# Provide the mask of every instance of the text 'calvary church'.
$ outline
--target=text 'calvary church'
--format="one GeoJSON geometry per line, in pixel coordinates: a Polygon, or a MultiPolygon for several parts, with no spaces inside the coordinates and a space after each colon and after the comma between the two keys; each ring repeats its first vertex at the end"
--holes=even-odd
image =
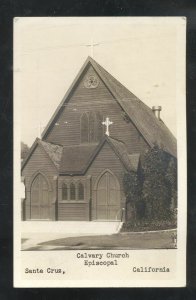
{"type": "Polygon", "coordinates": [[[24,179],[26,192],[23,215],[23,220],[60,220],[67,221],[74,220],[78,221],[109,220],[126,220],[126,198],[123,189],[123,177],[126,172],[132,171],[137,172],[146,151],[156,145],[172,156],[176,158],[176,139],[160,118],[161,107],[153,107],[153,111],[128,90],[102,67],[89,56],[82,68],[43,132],[42,139],[36,139],[22,165],[22,175],[24,179]]]}

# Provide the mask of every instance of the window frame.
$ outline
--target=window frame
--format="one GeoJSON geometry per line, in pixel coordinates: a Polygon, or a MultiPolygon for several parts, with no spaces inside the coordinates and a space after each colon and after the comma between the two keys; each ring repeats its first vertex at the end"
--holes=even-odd
{"type": "Polygon", "coordinates": [[[81,144],[85,144],[89,143],[89,114],[88,112],[84,112],[84,114],[83,112],[80,118],[80,142],[81,144]],[[86,132],[87,141],[83,141],[83,134],[82,130],[83,132],[82,128],[84,120],[85,120],[86,124],[85,124],[87,128],[87,134],[86,132]],[[84,116],[85,118],[83,121],[84,116]]]}
{"type": "Polygon", "coordinates": [[[77,200],[80,201],[84,201],[85,197],[85,190],[84,185],[80,180],[77,185],[77,200]],[[80,198],[80,187],[82,187],[83,198],[80,198]]]}
{"type": "Polygon", "coordinates": [[[86,189],[85,180],[81,180],[77,181],[73,180],[74,181],[63,181],[61,187],[61,195],[59,203],[88,203],[88,200],[86,198],[86,189]],[[65,200],[62,198],[63,188],[64,185],[67,185],[67,194],[68,196],[67,200],[65,200]],[[79,199],[79,187],[80,183],[83,187],[83,199],[79,199]],[[75,199],[71,199],[71,185],[73,184],[75,188],[75,199]]]}
{"type": "Polygon", "coordinates": [[[80,143],[83,144],[88,144],[99,143],[103,137],[104,136],[104,132],[103,127],[99,125],[99,122],[102,122],[104,118],[102,114],[98,111],[87,111],[89,112],[84,112],[81,114],[80,121],[80,143]],[[83,123],[83,118],[86,117],[87,124],[86,125],[87,131],[88,131],[86,135],[87,139],[87,141],[83,141],[83,127],[82,129],[83,123]],[[92,118],[93,122],[89,122],[92,118]]]}
{"type": "Polygon", "coordinates": [[[75,183],[73,182],[71,182],[70,185],[70,191],[69,200],[72,201],[76,201],[77,199],[77,195],[76,191],[77,187],[75,183]],[[72,200],[72,192],[74,192],[74,197],[72,200]],[[72,189],[73,186],[73,191],[72,189]]]}
{"type": "Polygon", "coordinates": [[[63,182],[62,187],[61,193],[61,197],[62,201],[67,201],[69,198],[69,187],[67,183],[63,182]],[[66,190],[67,196],[65,200],[63,197],[63,191],[66,186],[66,190]]]}

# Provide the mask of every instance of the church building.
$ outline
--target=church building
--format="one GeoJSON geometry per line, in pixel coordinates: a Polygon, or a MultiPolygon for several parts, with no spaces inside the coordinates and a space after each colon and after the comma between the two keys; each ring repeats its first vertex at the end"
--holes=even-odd
{"type": "Polygon", "coordinates": [[[57,108],[42,134],[42,139],[36,139],[22,165],[22,174],[25,185],[25,198],[23,208],[23,220],[83,221],[108,220],[126,220],[126,199],[123,188],[123,177],[126,172],[132,171],[137,172],[146,151],[151,147],[157,145],[172,156],[176,158],[176,139],[169,130],[161,119],[160,114],[161,106],[150,108],[141,101],[94,60],[88,57],[60,104],[57,108]]]}

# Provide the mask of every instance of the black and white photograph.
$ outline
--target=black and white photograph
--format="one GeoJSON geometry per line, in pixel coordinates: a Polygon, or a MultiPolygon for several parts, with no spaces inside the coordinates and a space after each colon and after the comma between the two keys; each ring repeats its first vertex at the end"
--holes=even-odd
{"type": "Polygon", "coordinates": [[[15,172],[14,207],[15,269],[22,274],[14,280],[17,286],[47,286],[49,280],[54,281],[54,286],[62,286],[67,279],[71,286],[138,286],[180,286],[185,284],[185,274],[176,270],[181,268],[185,271],[186,266],[182,261],[186,254],[186,112],[185,85],[185,41],[186,19],[182,17],[79,18],[24,18],[16,17],[14,21],[14,90],[15,172]],[[102,283],[110,272],[110,282],[102,283]],[[124,275],[126,280],[118,282],[124,275]]]}

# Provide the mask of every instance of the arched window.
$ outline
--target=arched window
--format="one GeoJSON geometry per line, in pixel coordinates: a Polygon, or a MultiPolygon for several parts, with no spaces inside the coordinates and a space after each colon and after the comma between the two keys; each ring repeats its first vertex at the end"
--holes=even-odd
{"type": "Polygon", "coordinates": [[[84,200],[84,187],[82,183],[79,183],[78,186],[78,200],[84,200]]]}
{"type": "Polygon", "coordinates": [[[72,183],[70,185],[70,200],[76,200],[76,192],[75,185],[76,184],[72,183]]]}
{"type": "Polygon", "coordinates": [[[89,117],[89,142],[96,142],[96,115],[92,112],[90,112],[89,117]]]}
{"type": "Polygon", "coordinates": [[[96,133],[97,141],[100,141],[102,139],[103,135],[103,127],[102,123],[103,121],[103,117],[100,112],[97,112],[96,115],[96,130],[97,128],[96,133]]]}
{"type": "Polygon", "coordinates": [[[81,143],[87,143],[89,140],[89,124],[88,115],[85,113],[84,113],[81,118],[81,143]]]}
{"type": "Polygon", "coordinates": [[[67,184],[64,183],[62,186],[62,200],[68,200],[68,189],[67,184]]]}
{"type": "Polygon", "coordinates": [[[83,115],[81,117],[81,143],[88,143],[99,142],[103,136],[103,124],[102,126],[103,116],[99,113],[101,112],[90,112],[88,113],[83,113],[83,115]]]}

